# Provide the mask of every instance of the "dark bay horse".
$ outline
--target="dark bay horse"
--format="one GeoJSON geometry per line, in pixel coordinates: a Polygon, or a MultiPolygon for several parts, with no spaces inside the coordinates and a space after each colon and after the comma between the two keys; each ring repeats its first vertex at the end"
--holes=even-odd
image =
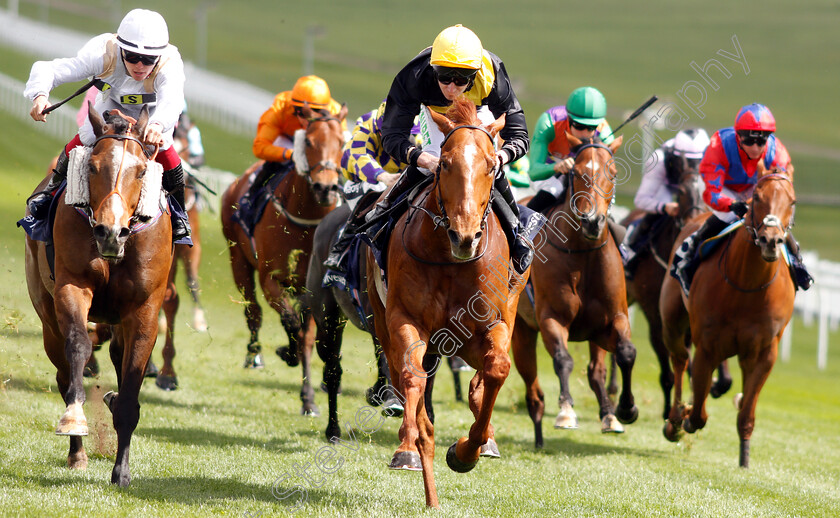
{"type": "Polygon", "coordinates": [[[140,138],[148,121],[148,110],[145,106],[138,121],[116,114],[107,116],[107,122],[91,108],[88,116],[97,139],[87,160],[83,153],[77,163],[76,185],[79,209],[67,204],[67,192],[58,202],[54,231],[55,273],[53,282],[48,264],[44,243],[26,239],[25,267],[30,297],[42,323],[45,351],[57,369],[56,382],[67,406],[55,433],[71,437],[68,464],[72,468],[86,468],[87,458],[81,438],[89,432],[82,406],[85,400],[82,372],[92,350],[86,327],[89,320],[115,325],[109,353],[117,371],[118,393],[109,392],[105,397],[118,437],[118,451],[110,482],[123,486],[130,483],[129,448],[132,434],[139,420],[138,394],[157,333],[157,316],[164,297],[172,254],[170,221],[166,215],[160,218],[162,168],[145,154],[140,138]],[[141,195],[144,188],[152,197],[141,195]]]}
{"type": "Polygon", "coordinates": [[[229,251],[234,280],[245,301],[245,314],[250,335],[245,367],[262,366],[261,349],[258,336],[263,314],[256,298],[255,271],[267,303],[280,314],[282,324],[289,337],[289,347],[279,347],[277,353],[292,367],[302,363],[303,383],[301,390],[302,414],[317,415],[311,383],[310,363],[315,329],[310,313],[296,310],[293,303],[305,287],[314,230],[323,218],[336,207],[339,200],[338,170],[344,139],[342,123],[348,111],[345,105],[337,117],[315,117],[315,112],[304,106],[304,115],[309,121],[305,130],[299,130],[294,169],[287,174],[272,193],[271,202],[254,228],[253,241],[233,218],[242,197],[250,186],[251,175],[244,175],[230,185],[222,195],[221,214],[223,233],[229,243],[229,251]]]}
{"type": "Polygon", "coordinates": [[[444,116],[432,111],[431,117],[446,137],[441,147],[440,165],[435,173],[435,180],[398,221],[390,237],[387,255],[387,288],[383,283],[380,270],[368,251],[367,277],[376,330],[388,361],[392,382],[405,399],[405,410],[399,436],[401,443],[389,464],[392,469],[422,470],[427,507],[439,507],[433,471],[434,429],[426,410],[423,396],[427,382],[423,359],[426,353],[449,355],[456,354],[477,370],[470,384],[469,403],[475,419],[468,436],[462,437],[449,448],[446,457],[448,467],[460,473],[474,469],[481,453],[498,457],[490,421],[496,397],[510,370],[509,347],[516,305],[525,282],[509,266],[509,248],[497,217],[489,210],[496,163],[493,139],[504,124],[504,115],[487,126],[481,126],[471,102],[459,97],[444,116]]]}
{"type": "Polygon", "coordinates": [[[598,140],[582,141],[568,134],[577,155],[564,202],[548,211],[548,221],[537,236],[538,251],[531,272],[535,302],[533,307],[527,299],[520,300],[512,347],[516,366],[526,385],[526,400],[530,416],[534,423],[536,447],[543,446],[542,419],[545,407],[544,396],[537,379],[536,350],[537,331],[541,333],[547,350],[554,360],[554,367],[561,384],[560,409],[554,428],[578,428],[568,378],[573,370],[573,360],[568,350],[568,341],[589,341],[590,360],[587,371],[590,386],[599,401],[602,432],[624,432],[621,423],[633,423],[639,415],[631,389],[631,373],[637,351],[631,341],[622,259],[607,224],[616,176],[613,153],[622,143],[621,136],[608,146],[598,140]],[[616,410],[606,392],[606,352],[615,353],[622,373],[623,389],[616,410]]]}
{"type": "MultiPolygon", "coordinates": [[[[695,167],[681,172],[676,195],[679,211],[677,217],[663,216],[662,222],[654,225],[657,232],[639,252],[638,263],[633,278],[626,281],[628,304],[638,303],[648,322],[649,338],[660,365],[660,383],[664,396],[663,419],[667,419],[670,411],[671,392],[674,382],[674,377],[670,362],[670,354],[662,339],[662,323],[659,310],[659,302],[661,287],[667,272],[669,256],[678,234],[687,221],[708,210],[702,197],[704,188],[704,183],[695,167]]],[[[727,391],[732,381],[725,361],[719,368],[717,381],[713,387],[712,393],[714,397],[718,397],[727,391]]],[[[646,212],[638,210],[630,213],[621,223],[626,226],[644,216],[646,212]]],[[[610,387],[615,387],[615,371],[614,361],[610,373],[610,387]]]]}
{"type": "MultiPolygon", "coordinates": [[[[795,290],[789,269],[783,259],[785,238],[792,224],[795,200],[793,183],[788,174],[774,170],[766,173],[760,163],[759,176],[744,223],[699,265],[686,298],[676,280],[669,275],[663,284],[660,305],[665,343],[671,353],[675,376],[674,402],[663,432],[669,441],[678,441],[683,430],[692,433],[705,426],[707,419],[705,402],[710,390],[714,367],[727,358],[737,355],[743,376],[743,397],[739,405],[737,427],[740,439],[740,466],[746,468],[749,463],[749,442],[753,431],[758,395],[775,362],[780,338],[792,315],[795,290]],[[693,407],[683,404],[682,379],[690,358],[681,338],[689,326],[695,347],[692,378],[693,407]]],[[[701,217],[686,226],[677,241],[678,246],[687,235],[699,227],[701,217]]]]}

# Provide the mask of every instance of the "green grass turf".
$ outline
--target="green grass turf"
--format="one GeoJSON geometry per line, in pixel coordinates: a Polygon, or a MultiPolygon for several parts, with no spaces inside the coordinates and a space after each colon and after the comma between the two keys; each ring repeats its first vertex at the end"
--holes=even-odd
{"type": "MultiPolygon", "coordinates": [[[[28,299],[23,271],[23,233],[13,225],[22,213],[23,201],[58,145],[0,112],[0,127],[11,128],[0,141],[0,261],[0,476],[0,507],[4,516],[242,516],[247,513],[275,516],[413,516],[424,513],[422,482],[418,473],[391,472],[385,467],[397,444],[398,420],[389,420],[371,436],[356,430],[357,450],[336,446],[345,461],[337,471],[309,482],[292,474],[280,487],[303,486],[308,501],[300,511],[292,510],[293,497],[281,501],[271,494],[275,483],[309,461],[327,444],[323,436],[326,419],[299,416],[299,371],[285,366],[271,351],[286,340],[278,321],[266,307],[263,334],[267,367],[259,372],[242,369],[247,333],[239,297],[234,289],[217,215],[203,214],[202,290],[211,330],[203,335],[187,327],[190,303],[184,295],[176,331],[179,390],[165,394],[148,381],[140,395],[141,417],[131,447],[132,486],[124,490],[109,485],[116,444],[109,414],[101,402],[102,392],[115,388],[115,377],[105,351],[98,353],[104,372],[98,380],[85,380],[89,396],[85,409],[93,433],[84,441],[91,461],[86,471],[69,471],[65,465],[68,441],[52,433],[64,406],[55,386],[55,371],[43,353],[40,325],[28,299]]],[[[657,362],[647,341],[643,318],[638,314],[632,324],[638,356],[634,373],[634,392],[642,415],[622,436],[600,435],[596,401],[586,383],[586,344],[571,344],[576,364],[571,384],[581,427],[576,432],[551,429],[559,385],[542,345],[538,357],[542,385],[546,393],[545,449],[535,450],[520,379],[514,370],[498,397],[493,420],[503,459],[482,461],[470,474],[454,474],[444,464],[445,448],[466,432],[473,420],[465,404],[454,402],[451,378],[445,374],[436,384],[437,487],[446,516],[837,516],[840,512],[840,457],[839,334],[833,331],[827,371],[816,370],[816,327],[806,327],[796,320],[792,361],[777,364],[760,397],[749,471],[737,468],[738,442],[731,394],[710,402],[707,428],[675,445],[663,439],[657,362]]],[[[351,423],[375,374],[370,339],[352,328],[345,337],[343,392],[339,402],[341,423],[351,423]]],[[[805,247],[808,210],[801,206],[799,227],[805,247]]],[[[812,221],[831,221],[833,213],[817,209],[812,221]]],[[[314,361],[313,383],[320,383],[322,362],[314,361]]],[[[326,395],[317,393],[317,404],[326,412],[326,395]]],[[[741,376],[734,362],[735,391],[741,376]]],[[[160,364],[159,350],[152,357],[160,364]]]]}

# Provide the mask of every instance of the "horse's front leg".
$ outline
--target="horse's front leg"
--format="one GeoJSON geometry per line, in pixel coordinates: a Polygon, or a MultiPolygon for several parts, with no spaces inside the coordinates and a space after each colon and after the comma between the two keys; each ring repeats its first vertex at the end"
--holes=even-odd
{"type": "Polygon", "coordinates": [[[139,413],[140,407],[138,398],[146,367],[155,343],[157,332],[157,314],[163,295],[161,291],[156,305],[153,301],[142,306],[135,311],[122,316],[122,335],[123,353],[119,393],[106,395],[106,402],[113,415],[113,422],[118,441],[116,461],[112,472],[111,483],[124,487],[129,485],[131,478],[129,463],[129,452],[132,435],[139,421],[139,413]]]}
{"type": "Polygon", "coordinates": [[[187,247],[182,256],[187,284],[193,304],[193,315],[192,324],[194,329],[199,332],[207,332],[207,324],[203,308],[200,301],[200,289],[198,272],[201,259],[201,245],[200,238],[198,234],[198,217],[196,211],[195,223],[192,216],[193,210],[190,213],[190,223],[192,230],[193,247],[190,248],[185,245],[177,245],[187,247]]]}
{"type": "Polygon", "coordinates": [[[636,421],[639,412],[632,391],[632,370],[634,366],[636,357],[636,349],[630,338],[630,327],[628,314],[626,310],[619,313],[614,321],[611,339],[616,343],[613,356],[622,375],[622,391],[615,410],[617,419],[624,424],[630,424],[636,421]]]}
{"type": "Polygon", "coordinates": [[[515,366],[525,384],[526,396],[526,402],[529,414],[534,426],[535,447],[539,448],[543,447],[542,421],[545,409],[544,394],[539,384],[537,376],[537,366],[536,351],[537,331],[530,327],[524,319],[517,316],[512,335],[512,350],[515,366]]]}
{"type": "Polygon", "coordinates": [[[468,436],[461,438],[448,449],[446,460],[450,468],[458,472],[467,472],[474,468],[485,445],[492,436],[491,418],[494,405],[499,392],[510,371],[511,363],[508,351],[511,333],[506,323],[500,323],[487,333],[481,345],[481,351],[476,356],[483,358],[484,362],[481,370],[477,372],[471,383],[471,405],[476,404],[478,411],[475,422],[471,427],[468,436]],[[473,397],[472,392],[478,392],[480,397],[473,397]]]}
{"type": "Polygon", "coordinates": [[[568,343],[569,329],[554,318],[547,318],[540,322],[540,329],[545,347],[553,359],[554,370],[560,381],[560,394],[558,402],[560,409],[555,421],[554,427],[560,429],[578,429],[578,419],[573,408],[574,402],[570,392],[570,377],[574,367],[574,361],[568,350],[568,343]]]}
{"type": "Polygon", "coordinates": [[[737,425],[740,442],[739,466],[743,468],[749,468],[749,445],[755,422],[755,412],[759,394],[771,371],[777,356],[777,348],[782,332],[778,336],[774,337],[770,346],[763,349],[755,358],[739,360],[743,375],[743,396],[740,401],[740,406],[738,410],[737,425]]]}
{"type": "Polygon", "coordinates": [[[66,407],[56,430],[56,435],[83,436],[88,435],[88,428],[83,409],[86,396],[83,384],[84,367],[92,353],[92,345],[87,330],[87,320],[93,294],[91,290],[77,287],[69,284],[57,285],[55,293],[56,319],[60,332],[64,337],[64,355],[67,363],[66,372],[63,376],[59,368],[59,376],[66,379],[66,390],[62,392],[66,407]]]}
{"type": "MultiPolygon", "coordinates": [[[[299,334],[299,341],[298,354],[301,361],[302,373],[302,386],[300,396],[302,403],[301,414],[316,417],[321,414],[315,402],[315,395],[312,385],[311,363],[314,346],[316,330],[314,319],[310,311],[305,310],[301,313],[302,325],[299,334]]],[[[340,385],[335,388],[336,396],[340,389],[340,385]]],[[[340,382],[340,374],[338,378],[340,382]]]]}
{"type": "Polygon", "coordinates": [[[695,352],[692,364],[692,373],[691,380],[692,384],[693,406],[691,412],[683,421],[683,428],[686,432],[691,433],[703,428],[707,422],[708,416],[706,410],[706,400],[709,394],[712,376],[718,362],[714,359],[704,340],[697,343],[695,348],[695,352]]]}
{"type": "MultiPolygon", "coordinates": [[[[397,390],[403,398],[403,421],[399,429],[400,444],[393,456],[389,465],[391,469],[417,470],[424,469],[418,450],[419,429],[417,421],[419,414],[418,407],[422,405],[428,376],[432,375],[423,369],[423,360],[427,347],[427,341],[422,339],[416,327],[404,320],[392,317],[393,324],[389,325],[390,345],[383,340],[383,347],[386,352],[392,379],[397,390]]],[[[423,415],[428,419],[424,409],[423,415]]],[[[428,470],[433,467],[429,463],[428,470]]]]}
{"type": "Polygon", "coordinates": [[[689,327],[688,315],[682,300],[681,289],[677,281],[670,276],[665,276],[660,295],[659,306],[662,325],[662,340],[670,356],[673,369],[674,383],[673,400],[668,417],[663,429],[663,433],[667,440],[674,442],[678,441],[682,433],[682,422],[689,410],[683,403],[682,391],[684,374],[688,368],[689,360],[689,350],[686,346],[686,334],[689,327]]]}

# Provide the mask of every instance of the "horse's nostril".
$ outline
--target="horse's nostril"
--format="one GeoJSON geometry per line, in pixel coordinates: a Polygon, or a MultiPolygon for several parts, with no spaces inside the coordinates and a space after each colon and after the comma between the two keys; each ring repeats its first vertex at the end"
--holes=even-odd
{"type": "Polygon", "coordinates": [[[458,243],[459,241],[459,237],[457,233],[453,230],[449,229],[447,232],[449,238],[452,243],[458,243]]]}
{"type": "Polygon", "coordinates": [[[130,235],[130,229],[126,227],[122,227],[120,230],[118,235],[119,239],[127,239],[130,235]]]}
{"type": "Polygon", "coordinates": [[[107,230],[104,225],[96,225],[93,230],[94,237],[98,239],[102,239],[106,238],[108,233],[107,230]]]}
{"type": "Polygon", "coordinates": [[[479,241],[480,240],[482,236],[482,232],[480,231],[476,233],[474,239],[475,241],[479,241]]]}

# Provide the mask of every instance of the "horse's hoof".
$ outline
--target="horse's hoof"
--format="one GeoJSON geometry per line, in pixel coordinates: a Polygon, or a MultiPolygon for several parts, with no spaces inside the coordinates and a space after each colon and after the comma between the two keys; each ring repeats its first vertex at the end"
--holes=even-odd
{"type": "Polygon", "coordinates": [[[87,378],[94,378],[98,376],[100,372],[98,361],[92,356],[91,359],[85,366],[83,372],[83,376],[87,378]]]}
{"type": "Polygon", "coordinates": [[[320,417],[320,412],[317,406],[313,404],[312,406],[308,408],[304,405],[301,409],[301,415],[311,417],[320,417]]]}
{"type": "Polygon", "coordinates": [[[389,468],[395,470],[422,471],[422,462],[419,453],[412,451],[397,451],[389,464],[389,468]]]}
{"type": "Polygon", "coordinates": [[[500,453],[497,444],[493,438],[489,438],[487,442],[481,447],[480,452],[480,456],[484,457],[495,458],[501,458],[500,453]]]}
{"type": "Polygon", "coordinates": [[[399,418],[403,416],[404,412],[404,408],[401,402],[395,397],[391,397],[383,403],[381,412],[383,416],[388,417],[395,417],[399,418]]]}
{"type": "Polygon", "coordinates": [[[144,377],[151,378],[155,378],[159,375],[159,370],[150,358],[145,369],[144,377]]]}
{"type": "Polygon", "coordinates": [[[200,308],[195,308],[193,315],[193,329],[197,331],[202,333],[207,331],[208,327],[205,317],[204,311],[200,308]]]}
{"type": "Polygon", "coordinates": [[[579,426],[576,414],[570,405],[563,405],[555,420],[554,427],[556,429],[577,429],[579,426]]]}
{"type": "Polygon", "coordinates": [[[691,434],[695,433],[697,430],[691,423],[690,419],[684,419],[682,425],[683,430],[688,433],[691,434]]]}
{"type": "Polygon", "coordinates": [[[63,414],[55,431],[56,435],[69,436],[88,436],[88,428],[86,418],[82,409],[81,403],[75,403],[68,406],[63,414]]]}
{"type": "Polygon", "coordinates": [[[334,442],[340,439],[341,435],[340,427],[337,423],[335,424],[328,424],[327,429],[326,427],[325,433],[326,437],[329,442],[334,442]]]}
{"type": "Polygon", "coordinates": [[[715,399],[719,398],[727,392],[731,387],[732,383],[731,379],[728,380],[714,379],[710,391],[710,395],[715,399]]]}
{"type": "Polygon", "coordinates": [[[383,403],[377,394],[378,392],[374,387],[370,387],[365,390],[365,397],[367,404],[373,407],[379,406],[383,403]]]}
{"type": "Polygon", "coordinates": [[[175,391],[178,387],[177,376],[158,375],[155,384],[161,389],[167,391],[175,391]]]}
{"type": "Polygon", "coordinates": [[[602,424],[601,433],[624,433],[624,428],[615,415],[608,414],[601,420],[602,424]]]}
{"type": "Polygon", "coordinates": [[[243,365],[244,368],[259,369],[264,368],[265,364],[261,355],[261,353],[251,353],[249,352],[246,356],[245,361],[243,365]]]}
{"type": "Polygon", "coordinates": [[[631,408],[627,409],[620,407],[616,408],[616,416],[622,424],[631,424],[635,422],[639,415],[638,407],[634,404],[631,408]]]}
{"type": "Polygon", "coordinates": [[[465,473],[470,471],[477,465],[477,461],[470,463],[464,463],[457,458],[456,451],[457,441],[451,445],[446,454],[446,461],[449,468],[458,473],[465,473]]]}
{"type": "Polygon", "coordinates": [[[113,413],[113,404],[114,400],[118,393],[113,391],[110,391],[103,395],[103,400],[107,408],[113,413]]]}
{"type": "Polygon", "coordinates": [[[289,346],[281,346],[276,349],[276,353],[288,366],[292,367],[296,367],[299,363],[299,358],[295,355],[291,355],[289,346]]]}
{"type": "Polygon", "coordinates": [[[682,430],[677,426],[675,426],[670,420],[665,422],[663,429],[663,434],[666,439],[671,442],[678,442],[682,435],[682,430]]]}
{"type": "Polygon", "coordinates": [[[732,405],[734,405],[736,410],[740,411],[741,409],[741,403],[744,399],[744,394],[740,392],[738,392],[732,399],[732,405]]]}

